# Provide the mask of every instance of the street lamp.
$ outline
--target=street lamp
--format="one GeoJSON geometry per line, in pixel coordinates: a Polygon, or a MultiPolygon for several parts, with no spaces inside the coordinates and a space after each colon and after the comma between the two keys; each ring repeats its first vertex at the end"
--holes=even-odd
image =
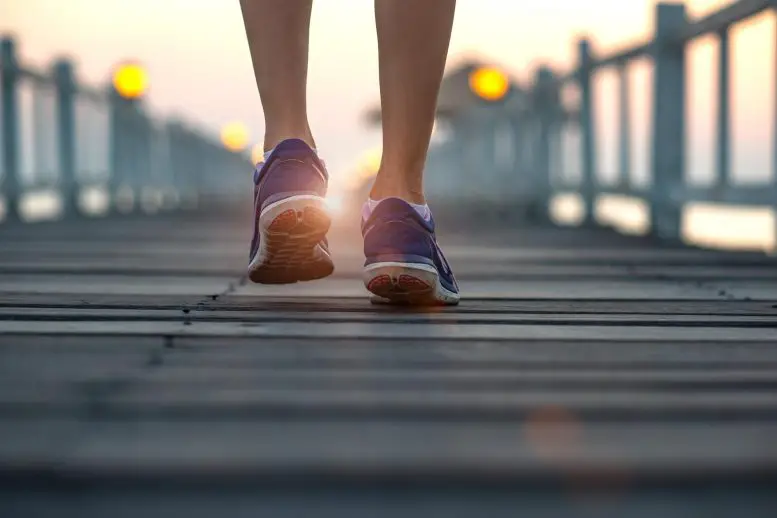
{"type": "Polygon", "coordinates": [[[487,101],[498,101],[505,97],[510,87],[510,81],[506,74],[501,70],[495,67],[479,67],[469,74],[469,86],[473,93],[487,101]]]}
{"type": "Polygon", "coordinates": [[[242,122],[231,122],[224,126],[221,131],[221,141],[225,148],[233,152],[241,152],[247,147],[249,139],[249,133],[247,128],[242,122]]]}
{"type": "Polygon", "coordinates": [[[263,145],[257,143],[252,147],[251,152],[251,159],[254,164],[258,164],[264,160],[264,152],[263,145]]]}
{"type": "Polygon", "coordinates": [[[148,89],[149,81],[146,69],[139,62],[126,62],[117,66],[114,72],[112,82],[115,90],[122,98],[133,100],[142,97],[148,89]]]}

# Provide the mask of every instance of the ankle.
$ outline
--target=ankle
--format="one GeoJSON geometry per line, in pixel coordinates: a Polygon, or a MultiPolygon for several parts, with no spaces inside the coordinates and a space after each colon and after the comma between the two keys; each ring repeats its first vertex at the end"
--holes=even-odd
{"type": "Polygon", "coordinates": [[[377,179],[368,195],[370,199],[376,201],[387,198],[398,198],[410,203],[420,205],[426,204],[426,200],[421,186],[413,187],[401,184],[394,184],[381,182],[377,179]]]}
{"type": "Polygon", "coordinates": [[[387,191],[389,192],[376,192],[372,191],[369,196],[369,199],[376,202],[387,198],[397,198],[414,205],[425,205],[426,203],[425,197],[421,194],[412,193],[399,191],[395,192],[387,191]]]}
{"type": "Polygon", "coordinates": [[[266,131],[264,139],[264,151],[270,151],[283,141],[291,139],[298,139],[303,141],[314,150],[316,147],[315,141],[310,131],[311,130],[296,131],[290,130],[288,131],[266,131]]]}
{"type": "MultiPolygon", "coordinates": [[[[424,219],[427,221],[431,221],[431,211],[426,203],[415,203],[404,198],[401,199],[407,203],[424,219]]],[[[378,206],[384,198],[376,199],[370,197],[364,205],[362,211],[362,216],[363,220],[366,220],[378,206]]],[[[400,198],[395,196],[393,197],[400,198]]]]}
{"type": "MultiPolygon", "coordinates": [[[[271,159],[270,158],[275,150],[276,146],[271,148],[267,149],[264,150],[263,154],[263,158],[264,162],[266,162],[271,159]]],[[[308,144],[313,153],[318,157],[318,151],[316,147],[309,144],[308,144]]],[[[285,139],[282,141],[278,143],[280,144],[284,141],[285,141],[289,139],[285,139]]]]}

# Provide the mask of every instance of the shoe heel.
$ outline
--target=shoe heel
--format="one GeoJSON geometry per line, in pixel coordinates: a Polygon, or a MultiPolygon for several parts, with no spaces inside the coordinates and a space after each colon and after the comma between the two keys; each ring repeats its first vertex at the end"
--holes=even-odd
{"type": "Polygon", "coordinates": [[[249,267],[249,277],[251,281],[263,284],[286,284],[304,280],[313,280],[329,276],[334,269],[331,259],[326,253],[319,249],[319,243],[323,240],[331,225],[331,219],[323,197],[312,195],[291,196],[265,207],[259,218],[260,246],[255,258],[249,267]]]}
{"type": "Polygon", "coordinates": [[[364,284],[368,291],[380,297],[395,301],[406,301],[410,302],[416,299],[426,299],[434,296],[438,280],[438,275],[434,268],[424,264],[396,263],[385,262],[387,263],[376,263],[366,266],[364,272],[364,284]]]}

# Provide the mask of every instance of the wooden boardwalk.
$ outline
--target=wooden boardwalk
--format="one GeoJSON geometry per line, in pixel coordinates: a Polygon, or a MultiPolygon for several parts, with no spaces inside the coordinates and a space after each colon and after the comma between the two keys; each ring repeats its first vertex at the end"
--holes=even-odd
{"type": "Polygon", "coordinates": [[[716,252],[666,246],[604,230],[520,228],[491,233],[441,230],[442,238],[465,298],[458,308],[411,310],[369,306],[360,282],[359,238],[353,228],[337,228],[332,237],[338,271],[332,278],[316,283],[270,288],[245,284],[247,231],[243,221],[170,216],[0,227],[0,517],[199,516],[454,517],[548,516],[777,517],[777,261],[758,254],[716,252]]]}

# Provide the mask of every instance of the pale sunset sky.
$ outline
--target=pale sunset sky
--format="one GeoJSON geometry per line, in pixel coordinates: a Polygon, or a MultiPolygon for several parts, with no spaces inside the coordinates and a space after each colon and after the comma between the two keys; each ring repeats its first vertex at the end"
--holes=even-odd
{"type": "MultiPolygon", "coordinates": [[[[178,114],[216,132],[222,124],[239,119],[249,126],[254,142],[262,139],[263,122],[237,0],[0,0],[0,33],[16,34],[24,64],[46,67],[55,56],[68,55],[76,58],[80,80],[96,84],[106,81],[113,63],[126,58],[136,58],[146,64],[152,80],[149,103],[158,114],[178,114]]],[[[448,64],[453,65],[467,55],[479,56],[505,67],[520,80],[530,77],[535,65],[543,61],[567,71],[574,60],[575,38],[584,32],[593,38],[595,49],[603,52],[648,38],[652,24],[653,0],[459,0],[448,64]]],[[[341,170],[356,162],[360,154],[379,143],[379,134],[365,129],[360,119],[363,109],[378,99],[377,49],[371,0],[318,0],[314,2],[309,73],[310,120],[320,148],[332,168],[341,170]]],[[[766,14],[734,32],[733,41],[733,167],[735,174],[762,178],[768,173],[774,108],[775,52],[773,15],[766,14]]],[[[706,176],[714,161],[709,151],[714,141],[714,81],[717,48],[713,38],[694,45],[690,54],[690,166],[696,176],[706,176]]],[[[614,80],[604,75],[597,83],[596,98],[601,132],[599,166],[605,173],[614,171],[614,80]]],[[[632,76],[636,115],[635,141],[645,134],[649,77],[645,67],[636,67],[632,76]]],[[[700,15],[726,3],[720,0],[688,0],[690,16],[700,15]]],[[[645,152],[636,149],[636,160],[645,152]]]]}

